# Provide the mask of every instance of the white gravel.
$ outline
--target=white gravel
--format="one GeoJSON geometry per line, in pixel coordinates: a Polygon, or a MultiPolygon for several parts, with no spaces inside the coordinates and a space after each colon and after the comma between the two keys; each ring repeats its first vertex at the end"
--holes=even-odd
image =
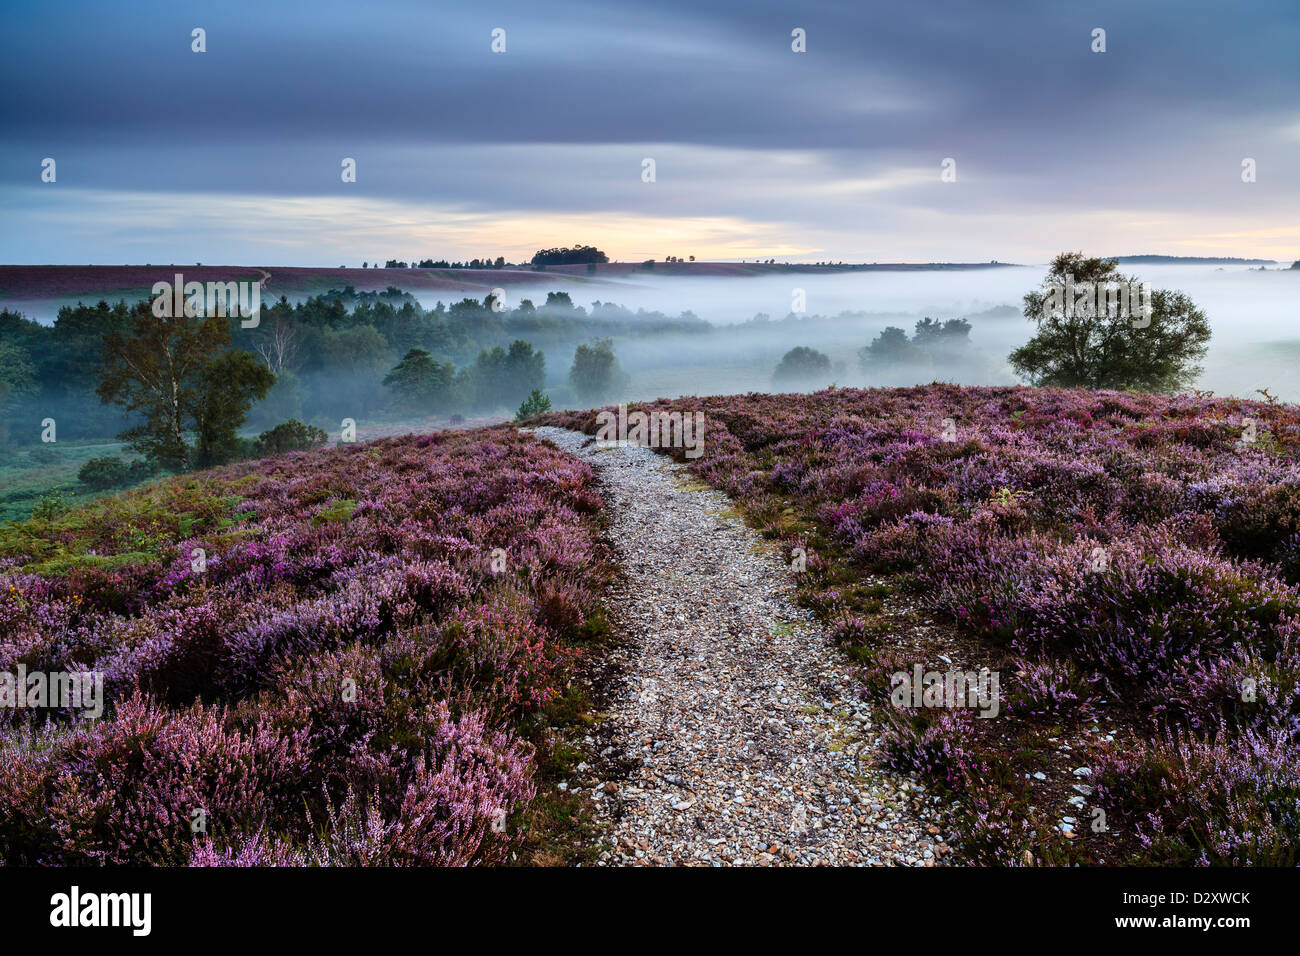
{"type": "Polygon", "coordinates": [[[609,535],[625,575],[607,595],[609,618],[621,642],[604,664],[615,677],[603,726],[584,741],[601,749],[597,762],[563,785],[592,799],[608,843],[600,865],[938,865],[952,859],[937,822],[937,801],[912,781],[869,767],[874,737],[870,708],[846,658],[827,638],[811,613],[795,605],[792,573],[779,554],[739,518],[722,492],[687,488],[690,473],[664,456],[642,447],[598,448],[588,435],[547,427],[534,432],[590,463],[600,477],[610,523],[609,535]],[[617,765],[631,768],[623,779],[613,779],[617,765]]]}

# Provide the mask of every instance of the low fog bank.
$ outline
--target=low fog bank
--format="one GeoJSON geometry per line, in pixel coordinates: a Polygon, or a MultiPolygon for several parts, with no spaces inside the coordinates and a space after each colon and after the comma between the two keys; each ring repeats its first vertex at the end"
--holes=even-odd
{"type": "Polygon", "coordinates": [[[899,386],[939,380],[973,384],[1012,384],[1015,380],[1005,358],[1027,323],[1006,307],[964,316],[933,309],[926,313],[844,313],[832,316],[789,317],[782,320],[759,320],[719,327],[704,334],[659,336],[614,341],[615,352],[630,378],[626,393],[630,399],[769,391],[811,390],[833,384],[844,386],[899,386]],[[863,369],[859,353],[888,327],[898,328],[913,336],[916,324],[927,316],[938,319],[966,317],[971,322],[970,345],[960,356],[925,355],[914,361],[892,361],[863,369]],[[785,353],[802,346],[827,355],[831,364],[827,372],[785,381],[774,381],[773,375],[785,353]]]}
{"type": "MultiPolygon", "coordinates": [[[[455,423],[478,416],[513,416],[534,389],[542,389],[553,408],[584,408],[611,401],[739,393],[805,391],[829,386],[905,386],[941,381],[965,385],[1006,385],[1018,382],[1007,357],[1036,331],[1022,313],[1024,294],[1041,287],[1047,266],[1016,266],[954,271],[794,272],[738,277],[671,276],[635,273],[576,287],[569,282],[507,287],[502,311],[483,294],[337,290],[296,303],[264,300],[260,327],[246,330],[232,319],[230,347],[247,351],[277,376],[273,389],[250,409],[242,433],[250,437],[293,418],[336,432],[345,418],[367,426],[407,419],[455,423]],[[581,349],[594,361],[613,365],[606,386],[592,389],[570,375],[581,349]],[[814,362],[794,377],[773,378],[785,355],[795,349],[814,362]],[[932,337],[945,322],[960,333],[952,337],[932,337]]],[[[1186,294],[1205,314],[1213,334],[1197,388],[1254,398],[1262,388],[1284,401],[1300,402],[1300,269],[1201,265],[1121,265],[1121,274],[1186,294]]],[[[53,327],[11,315],[0,326],[0,381],[8,392],[0,445],[40,443],[39,421],[57,419],[60,439],[106,440],[139,421],[137,415],[100,402],[96,392],[104,369],[99,346],[106,331],[130,329],[127,305],[69,309],[53,327]]]]}
{"type": "MultiPolygon", "coordinates": [[[[1013,384],[1017,381],[1006,356],[1030,338],[1034,328],[1021,314],[1023,294],[1041,286],[1046,266],[1016,266],[964,272],[885,272],[830,274],[788,274],[742,278],[709,278],[638,276],[621,281],[617,290],[603,289],[601,299],[673,317],[685,312],[716,327],[703,334],[614,337],[615,352],[630,377],[626,395],[633,400],[753,391],[790,391],[789,385],[774,386],[772,374],[784,353],[801,345],[825,353],[833,363],[829,374],[804,384],[807,390],[827,385],[892,386],[944,381],[973,385],[1013,384]],[[886,368],[860,369],[859,351],[890,325],[912,334],[916,323],[924,318],[969,320],[970,351],[959,359],[892,363],[886,368]],[[806,312],[791,313],[801,289],[806,312]]],[[[1121,272],[1151,284],[1152,288],[1184,291],[1205,313],[1214,331],[1198,388],[1255,398],[1260,388],[1288,401],[1300,401],[1300,270],[1234,266],[1121,264],[1121,272]]],[[[564,374],[573,357],[571,343],[559,354],[548,353],[548,382],[564,405],[564,374]]],[[[572,290],[575,304],[591,306],[572,290]]]]}

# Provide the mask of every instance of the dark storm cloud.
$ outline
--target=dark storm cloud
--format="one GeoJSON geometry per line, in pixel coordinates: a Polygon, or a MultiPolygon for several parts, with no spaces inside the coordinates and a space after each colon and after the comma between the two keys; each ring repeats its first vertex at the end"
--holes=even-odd
{"type": "MultiPolygon", "coordinates": [[[[41,197],[17,193],[36,188],[41,157],[58,157],[60,189],[135,195],[339,196],[339,159],[357,157],[360,174],[347,197],[433,203],[450,210],[715,217],[797,225],[806,233],[854,230],[868,210],[875,226],[902,228],[931,216],[1069,214],[1125,208],[1159,224],[1163,213],[1248,216],[1285,207],[1300,198],[1300,82],[1293,64],[1300,41],[1300,8],[1292,2],[1062,3],[660,2],[579,3],[261,2],[8,4],[3,14],[5,56],[0,58],[0,182],[0,201],[39,230],[41,197]],[[1260,161],[1260,188],[1243,194],[1235,171],[1245,155],[1260,161]],[[936,189],[938,162],[956,156],[963,189],[936,189]],[[639,163],[650,154],[661,164],[655,190],[639,189],[639,163]],[[789,50],[793,27],[807,30],[807,54],[789,50]],[[190,52],[190,30],[207,30],[207,53],[190,52]],[[489,50],[494,27],[507,30],[507,54],[489,50]],[[1106,29],[1107,53],[1091,53],[1091,31],[1106,29]]],[[[119,216],[125,197],[101,216],[119,216]]]]}
{"type": "Polygon", "coordinates": [[[1058,149],[1062,143],[1140,135],[1165,119],[1215,121],[1295,108],[1300,81],[1293,64],[1300,45],[1300,9],[1293,3],[1046,4],[1040,3],[764,3],[524,4],[335,3],[17,5],[6,10],[6,55],[0,63],[0,134],[95,138],[97,142],[268,142],[345,135],[422,143],[608,143],[685,142],[747,148],[844,147],[940,148],[953,142],[1013,141],[1019,149],[1058,149]],[[191,54],[188,34],[195,25],[207,29],[208,53],[191,54]],[[1109,50],[1103,57],[1089,52],[1090,30],[1105,27],[1109,50]],[[808,30],[808,54],[790,54],[790,29],[808,30]],[[508,53],[490,53],[490,29],[507,29],[508,53]]]}

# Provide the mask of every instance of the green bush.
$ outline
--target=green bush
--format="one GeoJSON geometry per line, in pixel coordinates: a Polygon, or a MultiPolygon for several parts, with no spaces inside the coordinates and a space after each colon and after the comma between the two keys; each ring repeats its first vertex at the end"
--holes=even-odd
{"type": "Polygon", "coordinates": [[[81,468],[78,473],[79,480],[94,490],[101,491],[126,484],[129,480],[130,470],[127,464],[122,458],[115,456],[108,456],[89,460],[81,468]]]}
{"type": "Polygon", "coordinates": [[[551,410],[551,401],[540,389],[534,389],[521,404],[515,418],[516,421],[524,421],[534,416],[542,414],[551,410]]]}
{"type": "Polygon", "coordinates": [[[328,440],[328,435],[324,430],[304,423],[292,418],[259,435],[253,445],[253,454],[261,457],[296,451],[309,450],[323,446],[328,440]]]}
{"type": "Polygon", "coordinates": [[[52,490],[43,495],[32,511],[32,518],[40,520],[52,520],[67,512],[70,507],[58,490],[52,490]]]}

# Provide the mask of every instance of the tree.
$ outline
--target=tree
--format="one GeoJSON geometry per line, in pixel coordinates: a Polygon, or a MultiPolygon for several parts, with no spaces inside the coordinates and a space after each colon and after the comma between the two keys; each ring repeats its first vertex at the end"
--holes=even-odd
{"type": "Polygon", "coordinates": [[[522,340],[514,340],[508,351],[499,346],[480,351],[475,363],[476,403],[481,407],[512,406],[533,391],[542,387],[545,381],[545,365],[544,354],[535,350],[531,344],[522,340]]]}
{"type": "Polygon", "coordinates": [[[255,348],[271,372],[277,376],[296,367],[296,360],[301,341],[301,334],[295,322],[286,315],[273,314],[263,318],[258,329],[258,342],[255,348]]]}
{"type": "Polygon", "coordinates": [[[399,404],[407,410],[431,412],[445,410],[453,403],[456,387],[456,368],[450,363],[438,363],[425,349],[411,348],[397,365],[389,371],[383,380],[383,385],[397,394],[399,404]]]}
{"type": "Polygon", "coordinates": [[[1035,336],[1008,357],[1013,368],[1033,385],[1174,392],[1189,385],[1202,370],[1196,363],[1205,353],[1211,333],[1206,317],[1187,296],[1177,291],[1157,290],[1150,292],[1150,315],[1137,316],[1136,296],[1129,293],[1130,310],[1106,308],[1105,292],[1088,301],[1091,290],[1122,283],[1135,290],[1137,279],[1119,275],[1117,259],[1084,258],[1079,252],[1062,254],[1054,259],[1041,291],[1029,292],[1024,298],[1024,315],[1038,327],[1035,336]],[[1065,301],[1083,286],[1082,303],[1065,301]]]}
{"type": "Polygon", "coordinates": [[[196,444],[194,458],[198,467],[208,467],[244,457],[252,449],[238,437],[238,429],[244,422],[253,403],[263,398],[276,381],[275,376],[249,352],[232,349],[205,365],[200,376],[201,384],[195,418],[196,444]]]}
{"type": "Polygon", "coordinates": [[[9,425],[8,427],[9,416],[5,411],[5,407],[10,393],[10,389],[7,383],[0,381],[0,449],[4,449],[8,445],[9,439],[9,425]]]}
{"type": "Polygon", "coordinates": [[[102,402],[115,403],[140,414],[144,421],[119,435],[139,453],[170,469],[184,469],[192,463],[193,451],[187,442],[187,433],[195,427],[203,400],[202,389],[209,380],[204,374],[229,344],[230,330],[228,320],[214,316],[156,317],[148,300],[134,307],[127,332],[111,331],[102,337],[103,374],[97,390],[102,402]]]}
{"type": "Polygon", "coordinates": [[[859,352],[859,362],[862,370],[870,370],[881,366],[919,361],[922,357],[918,349],[909,341],[905,330],[897,327],[887,327],[878,334],[876,338],[859,352]]]}
{"type": "Polygon", "coordinates": [[[830,374],[831,364],[828,356],[812,348],[800,346],[790,350],[782,358],[773,375],[773,383],[799,384],[813,382],[826,378],[830,374]]]}
{"type": "Polygon", "coordinates": [[[963,319],[952,319],[942,322],[926,317],[916,323],[912,344],[936,358],[946,358],[959,356],[969,348],[972,325],[963,319]]]}
{"type": "Polygon", "coordinates": [[[581,345],[576,349],[573,363],[568,376],[569,383],[580,401],[598,401],[607,397],[616,389],[624,385],[626,377],[619,366],[613,351],[612,339],[595,339],[590,345],[581,345]]]}
{"type": "Polygon", "coordinates": [[[540,388],[533,390],[521,404],[514,419],[521,422],[551,410],[551,401],[540,388]]]}
{"type": "Polygon", "coordinates": [[[27,349],[19,345],[0,340],[0,383],[7,385],[9,394],[15,398],[33,396],[39,391],[36,371],[27,349]]]}
{"type": "Polygon", "coordinates": [[[538,250],[531,259],[531,263],[536,266],[599,263],[609,262],[607,255],[595,247],[579,245],[571,248],[567,247],[538,250]]]}

